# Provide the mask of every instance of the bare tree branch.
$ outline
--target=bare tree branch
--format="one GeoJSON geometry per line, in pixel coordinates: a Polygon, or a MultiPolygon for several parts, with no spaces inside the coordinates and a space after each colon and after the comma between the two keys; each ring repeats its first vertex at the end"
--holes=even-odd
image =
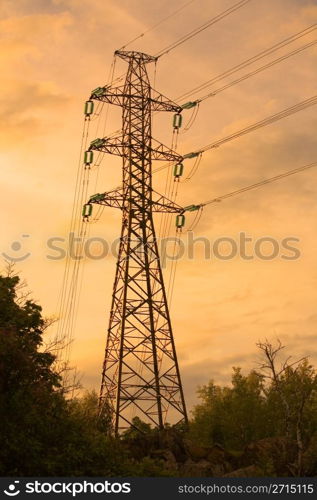
{"type": "MultiPolygon", "coordinates": [[[[304,410],[307,403],[316,387],[317,377],[312,373],[313,376],[307,378],[307,371],[310,367],[306,365],[308,358],[304,357],[290,363],[292,357],[288,356],[285,360],[280,363],[280,368],[277,369],[278,358],[284,347],[279,339],[275,346],[266,339],[263,342],[259,341],[256,345],[263,353],[264,359],[260,366],[264,374],[265,378],[270,379],[273,387],[279,395],[281,401],[284,409],[285,429],[286,437],[290,439],[291,425],[295,432],[297,447],[297,463],[295,469],[296,475],[300,476],[302,471],[302,467],[304,446],[302,434],[303,420],[304,410]],[[301,379],[301,372],[303,378],[301,379]]],[[[268,388],[268,394],[271,388],[268,388]]],[[[293,470],[290,466],[289,470],[293,470]]]]}

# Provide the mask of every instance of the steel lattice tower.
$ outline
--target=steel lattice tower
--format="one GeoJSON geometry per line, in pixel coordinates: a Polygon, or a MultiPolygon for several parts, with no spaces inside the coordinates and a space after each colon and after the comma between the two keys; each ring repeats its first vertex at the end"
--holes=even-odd
{"type": "Polygon", "coordinates": [[[162,429],[170,417],[174,422],[187,421],[186,409],[169,313],[153,219],[153,212],[170,212],[179,213],[180,207],[163,196],[156,194],[152,187],[152,159],[179,162],[182,157],[151,137],[151,123],[153,111],[170,111],[179,113],[181,108],[151,88],[146,68],[146,63],[155,62],[157,58],[138,52],[116,51],[116,55],[129,63],[124,85],[113,88],[106,86],[94,90],[90,98],[122,106],[122,136],[98,139],[91,143],[90,149],[121,156],[123,160],[123,181],[121,189],[92,196],[88,202],[120,208],[123,214],[121,235],[103,369],[100,399],[100,405],[112,409],[114,430],[116,434],[134,424],[133,417],[137,416],[143,421],[162,429]]]}

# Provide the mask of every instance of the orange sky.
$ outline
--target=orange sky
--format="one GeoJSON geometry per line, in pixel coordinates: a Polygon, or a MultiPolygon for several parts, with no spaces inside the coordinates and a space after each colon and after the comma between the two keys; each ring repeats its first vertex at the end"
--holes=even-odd
{"type": "MultiPolygon", "coordinates": [[[[92,89],[106,82],[114,50],[186,3],[178,0],[154,2],[142,0],[2,0],[0,10],[1,105],[0,138],[2,212],[1,252],[16,256],[29,251],[32,256],[17,265],[48,317],[55,314],[58,294],[61,284],[64,262],[47,260],[46,241],[50,236],[66,236],[71,210],[82,128],[83,104],[92,89]],[[19,252],[10,248],[15,240],[24,245],[19,252]]],[[[242,231],[254,239],[265,236],[275,237],[279,241],[288,236],[299,238],[300,258],[294,262],[278,258],[273,261],[243,260],[238,256],[231,260],[205,260],[198,246],[194,260],[182,259],[178,264],[172,312],[174,331],[186,396],[190,407],[195,400],[196,387],[212,378],[218,382],[228,381],[232,366],[252,367],[257,363],[256,343],[258,339],[279,337],[295,356],[309,355],[316,363],[317,239],[315,233],[317,210],[317,171],[312,170],[206,208],[194,234],[214,240],[223,236],[237,239],[242,231]]],[[[310,0],[252,0],[246,6],[159,60],[155,87],[165,95],[174,98],[264,49],[316,22],[317,2],[310,0]]],[[[198,173],[190,181],[180,186],[177,202],[183,205],[200,202],[317,159],[316,126],[316,106],[204,154],[198,173]]],[[[194,150],[247,125],[314,95],[316,91],[316,48],[312,48],[204,102],[193,128],[180,136],[178,152],[183,153],[194,150]]],[[[98,388],[115,266],[114,257],[103,260],[87,261],[72,357],[83,377],[84,386],[98,388]]],[[[152,54],[233,4],[231,0],[195,0],[192,4],[129,47],[152,54]]],[[[105,157],[101,165],[95,190],[96,174],[92,172],[91,193],[109,190],[120,182],[120,164],[117,159],[105,157]]],[[[113,209],[105,209],[101,221],[91,226],[91,235],[113,239],[120,234],[120,215],[113,209]]],[[[172,116],[165,114],[156,120],[154,135],[165,144],[171,144],[172,116]]],[[[109,108],[108,134],[119,127],[118,110],[109,108]]],[[[262,64],[313,39],[310,35],[258,64],[262,64]]],[[[162,189],[164,179],[161,175],[154,178],[155,189],[162,189]]],[[[115,74],[123,73],[127,66],[120,60],[115,74]]],[[[91,123],[91,139],[95,138],[96,124],[91,123]]],[[[151,79],[155,67],[148,67],[151,79]]]]}

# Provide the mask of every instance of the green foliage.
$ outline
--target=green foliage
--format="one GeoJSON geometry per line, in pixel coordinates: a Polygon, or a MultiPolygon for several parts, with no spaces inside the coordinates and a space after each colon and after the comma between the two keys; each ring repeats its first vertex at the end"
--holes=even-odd
{"type": "Polygon", "coordinates": [[[18,297],[19,277],[0,277],[0,418],[1,424],[0,447],[0,474],[5,475],[109,475],[124,473],[125,461],[121,447],[107,436],[107,418],[99,419],[97,413],[97,397],[95,393],[87,394],[79,400],[66,401],[60,389],[60,379],[53,369],[54,358],[52,354],[39,351],[43,338],[44,321],[41,314],[41,307],[30,300],[20,303],[18,297]]]}
{"type": "Polygon", "coordinates": [[[0,277],[0,415],[2,430],[0,441],[0,468],[2,473],[15,474],[24,469],[26,473],[30,473],[34,465],[41,456],[46,445],[46,441],[49,430],[46,426],[50,423],[64,403],[56,390],[60,384],[60,378],[50,369],[55,357],[50,354],[38,352],[38,349],[42,342],[42,332],[44,325],[40,306],[29,300],[21,305],[17,304],[17,289],[19,282],[19,277],[0,277]]]}
{"type": "Polygon", "coordinates": [[[202,403],[194,408],[191,426],[191,436],[202,444],[208,444],[217,443],[229,449],[240,450],[248,443],[265,435],[267,431],[267,420],[265,399],[263,393],[263,376],[252,370],[248,376],[242,376],[240,368],[233,368],[232,387],[224,387],[216,386],[212,381],[207,385],[199,389],[198,393],[202,403]]]}
{"type": "Polygon", "coordinates": [[[54,457],[49,457],[54,466],[53,475],[71,475],[80,476],[85,475],[92,476],[104,475],[111,476],[125,474],[125,459],[123,450],[119,443],[108,435],[108,430],[103,421],[98,418],[98,398],[95,392],[88,392],[80,398],[67,402],[63,417],[54,433],[54,438],[58,437],[58,445],[56,448],[54,457]]]}
{"type": "Polygon", "coordinates": [[[290,436],[295,439],[299,425],[304,439],[307,443],[317,427],[317,375],[315,370],[311,364],[305,359],[295,367],[288,365],[279,378],[279,387],[274,382],[268,387],[267,396],[268,406],[271,407],[271,413],[277,414],[279,417],[275,425],[279,425],[279,432],[284,435],[286,420],[289,428],[290,436]]]}
{"type": "Polygon", "coordinates": [[[140,437],[140,433],[143,434],[149,434],[152,432],[156,433],[156,430],[151,428],[151,425],[142,421],[139,417],[134,417],[132,420],[132,424],[130,428],[126,430],[123,434],[123,439],[127,439],[127,440],[131,439],[138,438],[140,437]]]}
{"type": "MultiPolygon", "coordinates": [[[[211,382],[199,389],[200,404],[194,408],[192,421],[190,425],[190,437],[204,446],[219,444],[231,452],[247,450],[250,455],[252,449],[257,450],[257,465],[267,474],[273,474],[277,470],[285,471],[287,456],[292,457],[292,462],[287,465],[286,473],[301,475],[305,472],[317,471],[316,449],[317,407],[317,378],[315,369],[306,359],[290,364],[286,361],[277,369],[275,356],[273,360],[275,366],[264,364],[265,370],[263,374],[252,371],[245,377],[237,367],[233,369],[232,383],[230,387],[220,387],[211,382]]],[[[277,353],[283,348],[279,344],[273,353],[277,353]]]]}

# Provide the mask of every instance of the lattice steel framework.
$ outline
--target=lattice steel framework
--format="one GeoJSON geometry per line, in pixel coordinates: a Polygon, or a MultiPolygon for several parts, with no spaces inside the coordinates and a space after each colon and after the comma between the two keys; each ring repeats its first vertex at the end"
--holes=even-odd
{"type": "Polygon", "coordinates": [[[178,162],[182,159],[179,155],[151,137],[151,122],[153,110],[180,112],[181,108],[151,88],[145,64],[156,61],[154,57],[138,52],[116,51],[117,55],[129,64],[124,86],[114,88],[106,86],[94,94],[90,98],[122,106],[122,136],[103,139],[92,143],[90,149],[123,156],[123,188],[92,198],[90,202],[120,208],[123,214],[121,235],[103,369],[100,399],[101,409],[105,406],[112,409],[114,430],[116,434],[136,423],[133,417],[138,416],[141,420],[162,429],[167,421],[187,421],[186,409],[163,278],[153,220],[153,212],[170,212],[179,213],[181,207],[152,190],[152,159],[178,162]]]}

